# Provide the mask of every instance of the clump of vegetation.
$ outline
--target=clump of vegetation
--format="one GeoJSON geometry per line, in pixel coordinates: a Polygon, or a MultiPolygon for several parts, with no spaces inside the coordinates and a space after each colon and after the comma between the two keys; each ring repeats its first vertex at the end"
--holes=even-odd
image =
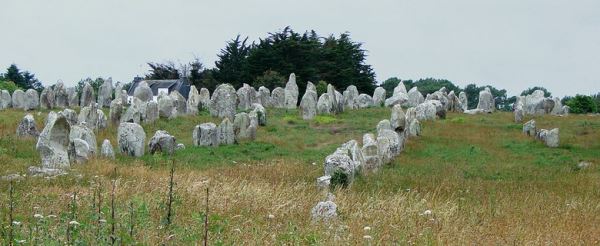
{"type": "Polygon", "coordinates": [[[583,95],[577,95],[565,102],[570,108],[570,112],[578,114],[593,113],[598,112],[598,107],[592,97],[583,95]]]}
{"type": "Polygon", "coordinates": [[[313,120],[316,124],[323,125],[331,124],[336,123],[339,121],[338,119],[332,116],[328,115],[316,115],[313,120]]]}
{"type": "Polygon", "coordinates": [[[346,173],[339,171],[337,171],[332,174],[330,181],[330,188],[333,190],[337,188],[347,188],[350,182],[348,175],[346,173]]]}

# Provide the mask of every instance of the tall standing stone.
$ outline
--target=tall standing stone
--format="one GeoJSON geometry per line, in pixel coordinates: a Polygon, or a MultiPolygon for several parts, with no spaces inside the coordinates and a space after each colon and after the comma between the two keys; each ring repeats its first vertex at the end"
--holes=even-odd
{"type": "Polygon", "coordinates": [[[192,85],[190,88],[190,91],[188,95],[187,106],[186,113],[190,115],[197,115],[199,111],[201,106],[200,97],[199,93],[195,86],[192,85]]]}
{"type": "Polygon", "coordinates": [[[383,106],[384,103],[386,98],[386,90],[382,87],[377,87],[374,91],[373,98],[373,102],[375,106],[383,106]]]}
{"type": "Polygon", "coordinates": [[[316,96],[316,92],[307,89],[303,97],[302,98],[300,105],[301,113],[302,111],[302,116],[304,120],[310,120],[314,118],[316,116],[317,112],[317,101],[315,101],[316,96]]]}
{"type": "Polygon", "coordinates": [[[250,118],[248,114],[244,112],[235,115],[235,118],[233,123],[234,129],[235,138],[236,142],[240,142],[240,140],[246,139],[250,139],[252,136],[250,126],[250,118]]]}
{"type": "Polygon", "coordinates": [[[94,102],[94,91],[91,85],[86,81],[82,89],[80,100],[80,107],[83,108],[83,107],[88,106],[93,102],[94,102]]]}
{"type": "Polygon", "coordinates": [[[47,122],[37,141],[36,148],[40,155],[42,162],[42,168],[60,169],[64,169],[70,166],[68,151],[69,142],[70,126],[65,117],[60,113],[50,112],[47,118],[47,122]]]}
{"type": "Polygon", "coordinates": [[[351,85],[347,87],[347,88],[343,93],[345,103],[344,104],[344,109],[347,110],[357,109],[357,101],[359,94],[356,86],[352,85],[351,85]]]}
{"type": "Polygon", "coordinates": [[[103,84],[99,87],[97,101],[99,108],[108,107],[109,107],[112,100],[113,92],[113,87],[112,78],[107,78],[109,79],[105,80],[103,84]]]}
{"type": "Polygon", "coordinates": [[[182,115],[186,113],[187,103],[186,99],[176,90],[173,90],[169,95],[173,100],[175,104],[176,110],[177,108],[177,113],[178,115],[182,115]]]}
{"type": "Polygon", "coordinates": [[[407,101],[408,106],[413,107],[415,107],[420,104],[424,102],[425,100],[421,92],[419,91],[417,86],[415,86],[409,90],[408,95],[408,103],[407,101]]]}
{"type": "Polygon", "coordinates": [[[12,95],[12,104],[13,108],[18,109],[23,109],[26,107],[25,102],[25,94],[22,90],[18,89],[14,91],[12,95]]]}
{"type": "Polygon", "coordinates": [[[179,112],[178,111],[176,106],[176,102],[173,97],[169,96],[161,96],[163,97],[159,97],[158,101],[159,115],[161,117],[170,119],[172,118],[176,118],[179,112]]]}
{"type": "Polygon", "coordinates": [[[374,135],[369,133],[363,135],[363,146],[361,150],[365,161],[364,165],[363,170],[369,172],[373,172],[378,170],[382,163],[379,154],[377,142],[374,135]]]}
{"type": "Polygon", "coordinates": [[[256,95],[256,91],[249,85],[245,83],[244,83],[242,87],[238,89],[236,93],[237,97],[237,108],[241,110],[247,110],[251,109],[253,103],[257,102],[256,95]]]}
{"type": "Polygon", "coordinates": [[[200,93],[199,91],[201,105],[201,109],[204,110],[208,110],[210,109],[211,99],[209,90],[206,88],[201,88],[200,93]]]}
{"type": "Polygon", "coordinates": [[[112,146],[109,139],[105,139],[102,144],[101,147],[101,151],[100,156],[104,158],[113,159],[114,161],[115,157],[115,154],[112,146]]]}
{"type": "Polygon", "coordinates": [[[55,95],[54,90],[50,87],[45,87],[41,93],[40,96],[40,108],[43,109],[53,109],[55,106],[55,95]]]}
{"type": "Polygon", "coordinates": [[[486,112],[493,112],[495,109],[495,104],[493,96],[488,86],[484,90],[480,91],[479,95],[479,99],[477,108],[486,112]]]}
{"type": "Polygon", "coordinates": [[[68,87],[66,90],[66,91],[68,95],[68,107],[72,108],[77,107],[78,107],[80,102],[80,98],[78,93],[74,87],[68,87]]]}
{"type": "Polygon", "coordinates": [[[291,73],[288,82],[286,83],[285,92],[285,105],[287,109],[296,109],[298,102],[299,91],[298,87],[296,83],[296,77],[294,73],[291,73]]]}
{"type": "Polygon", "coordinates": [[[118,125],[124,112],[124,106],[122,101],[121,98],[117,98],[113,100],[112,100],[110,105],[109,116],[109,122],[113,125],[118,125]]]}
{"type": "Polygon", "coordinates": [[[391,114],[391,118],[390,120],[391,128],[395,131],[399,133],[404,131],[406,127],[406,120],[404,112],[402,109],[401,105],[395,105],[392,107],[391,114]]]}
{"type": "Polygon", "coordinates": [[[280,87],[276,87],[272,92],[271,97],[271,102],[274,108],[284,108],[286,107],[285,96],[285,89],[284,89],[280,87]]]}
{"type": "Polygon", "coordinates": [[[272,107],[271,98],[271,93],[269,89],[263,86],[262,86],[258,88],[257,101],[265,107],[272,107]]]}
{"type": "Polygon", "coordinates": [[[235,143],[235,135],[234,128],[232,123],[228,118],[224,118],[221,123],[218,127],[217,132],[217,138],[218,144],[223,145],[230,145],[235,143]]]}
{"type": "Polygon", "coordinates": [[[137,86],[134,90],[134,95],[132,96],[136,97],[142,101],[145,102],[152,100],[153,100],[153,93],[151,89],[145,81],[140,81],[137,86]]]}
{"type": "Polygon", "coordinates": [[[0,110],[2,110],[7,109],[12,107],[12,98],[8,90],[1,90],[0,93],[0,110]]]}
{"type": "Polygon", "coordinates": [[[236,90],[231,85],[227,84],[220,84],[215,90],[211,98],[211,103],[210,110],[212,117],[227,118],[231,120],[235,118],[237,98],[236,90]]]}
{"type": "Polygon", "coordinates": [[[59,108],[67,108],[68,106],[68,100],[69,96],[67,91],[65,87],[64,86],[63,82],[59,81],[54,87],[55,101],[55,106],[59,108]]]}
{"type": "Polygon", "coordinates": [[[143,111],[142,116],[141,118],[142,122],[147,124],[152,123],[159,119],[159,114],[160,116],[158,103],[154,101],[148,101],[150,102],[146,102],[145,111],[143,111]]]}
{"type": "Polygon", "coordinates": [[[462,107],[462,111],[464,111],[468,110],[468,99],[466,94],[463,90],[463,92],[460,92],[459,95],[460,106],[462,107]]]}
{"type": "Polygon", "coordinates": [[[331,114],[334,112],[333,105],[330,99],[330,95],[327,93],[323,93],[319,98],[317,104],[317,113],[320,115],[326,115],[331,114]]]}
{"type": "Polygon", "coordinates": [[[118,133],[117,137],[118,143],[118,147],[120,152],[130,156],[141,157],[144,153],[146,136],[143,128],[139,124],[133,123],[129,123],[125,122],[120,124],[118,128],[118,133]]]}
{"type": "Polygon", "coordinates": [[[39,108],[39,95],[37,91],[33,89],[28,89],[25,93],[25,110],[34,110],[39,108]]]}

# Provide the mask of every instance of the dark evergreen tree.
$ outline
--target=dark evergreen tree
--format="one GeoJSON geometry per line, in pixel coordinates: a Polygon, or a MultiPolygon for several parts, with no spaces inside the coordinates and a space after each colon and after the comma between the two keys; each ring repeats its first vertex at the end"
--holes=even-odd
{"type": "Polygon", "coordinates": [[[25,89],[34,89],[40,91],[44,88],[41,82],[36,78],[34,74],[33,74],[28,71],[22,71],[18,68],[16,64],[11,64],[7,69],[6,73],[2,74],[0,78],[4,80],[11,81],[15,84],[20,88],[25,89]]]}
{"type": "Polygon", "coordinates": [[[520,95],[523,96],[529,95],[533,93],[536,90],[542,90],[544,92],[544,96],[546,97],[550,97],[551,95],[551,94],[547,89],[543,87],[535,86],[536,87],[529,88],[523,91],[520,95]]]}
{"type": "Polygon", "coordinates": [[[158,80],[175,79],[179,79],[181,75],[181,74],[179,70],[173,62],[167,62],[165,63],[147,63],[150,68],[149,72],[150,73],[146,74],[145,79],[150,80],[158,80]]]}
{"type": "Polygon", "coordinates": [[[227,43],[225,48],[221,50],[219,55],[218,53],[218,59],[215,63],[217,70],[214,71],[214,77],[218,80],[224,83],[230,83],[236,88],[240,87],[244,83],[251,83],[252,76],[251,78],[248,68],[248,56],[250,48],[247,44],[247,37],[242,40],[238,34],[237,37],[227,43]]]}

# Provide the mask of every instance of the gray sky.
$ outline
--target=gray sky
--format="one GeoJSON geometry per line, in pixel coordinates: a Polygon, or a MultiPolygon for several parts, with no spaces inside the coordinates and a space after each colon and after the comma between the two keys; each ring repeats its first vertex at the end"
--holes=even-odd
{"type": "Polygon", "coordinates": [[[239,33],[253,40],[289,25],[297,32],[314,28],[320,35],[337,34],[348,31],[353,39],[364,43],[364,48],[369,51],[368,63],[374,66],[378,82],[394,75],[402,79],[416,79],[425,77],[446,78],[461,86],[471,83],[488,84],[508,90],[509,94],[516,94],[528,87],[538,85],[546,87],[555,95],[590,94],[600,92],[600,0],[505,0],[499,1],[477,0],[383,0],[379,1],[321,0],[290,1],[286,0],[234,1],[93,0],[14,0],[3,2],[0,11],[0,69],[4,70],[12,63],[18,64],[20,68],[31,71],[48,86],[61,79],[69,86],[86,77],[112,77],[116,81],[129,81],[136,75],[143,75],[147,70],[146,62],[174,60],[186,62],[198,55],[205,65],[212,67],[218,51],[239,33]]]}

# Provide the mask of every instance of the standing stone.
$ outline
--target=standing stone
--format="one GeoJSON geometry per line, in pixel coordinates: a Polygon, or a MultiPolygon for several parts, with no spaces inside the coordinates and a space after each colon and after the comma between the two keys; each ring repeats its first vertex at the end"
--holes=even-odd
{"type": "Polygon", "coordinates": [[[77,107],[79,106],[80,100],[79,94],[77,93],[76,88],[72,87],[70,87],[66,89],[66,91],[68,95],[68,107],[72,108],[77,107]]]}
{"type": "Polygon", "coordinates": [[[201,109],[204,110],[208,110],[210,109],[211,99],[209,90],[205,88],[201,88],[199,95],[200,95],[201,109]]]}
{"type": "Polygon", "coordinates": [[[317,102],[318,98],[318,94],[316,88],[316,87],[313,83],[309,81],[307,84],[305,92],[305,95],[307,91],[313,92],[315,92],[310,94],[314,96],[314,102],[317,102]]]}
{"type": "Polygon", "coordinates": [[[158,130],[150,140],[148,144],[150,154],[153,154],[157,152],[166,153],[170,155],[174,153],[176,146],[176,139],[166,131],[162,130],[158,130]]]}
{"type": "Polygon", "coordinates": [[[407,90],[403,82],[399,82],[397,86],[394,88],[393,92],[393,96],[403,93],[401,94],[407,94],[407,90]]]}
{"type": "Polygon", "coordinates": [[[212,116],[214,117],[234,119],[236,111],[237,96],[236,91],[231,85],[227,84],[220,84],[215,90],[211,98],[211,102],[210,111],[212,116]]]}
{"type": "Polygon", "coordinates": [[[66,108],[68,109],[65,109],[61,112],[64,117],[65,117],[70,126],[73,126],[77,124],[78,122],[78,116],[76,112],[74,110],[70,109],[66,108]]]}
{"type": "Polygon", "coordinates": [[[536,132],[536,124],[535,120],[531,120],[527,122],[523,125],[523,133],[527,135],[528,136],[535,136],[536,132]]]}
{"type": "Polygon", "coordinates": [[[382,131],[383,130],[392,130],[391,123],[389,120],[386,119],[379,121],[376,128],[377,132],[378,133],[382,131]]]}
{"type": "Polygon", "coordinates": [[[286,107],[285,100],[285,89],[284,89],[280,87],[276,87],[272,92],[271,97],[271,102],[275,108],[284,108],[286,107]]]}
{"type": "Polygon", "coordinates": [[[135,97],[134,96],[130,105],[122,116],[120,122],[126,122],[139,124],[141,121],[142,110],[142,106],[140,105],[145,104],[139,98],[135,97]]]}
{"type": "Polygon", "coordinates": [[[97,101],[99,108],[108,107],[109,107],[112,100],[113,91],[113,87],[112,78],[107,78],[109,79],[105,80],[103,84],[99,87],[97,101]]]}
{"type": "Polygon", "coordinates": [[[38,130],[37,130],[34,118],[32,114],[27,114],[22,120],[19,124],[16,130],[17,137],[22,138],[31,137],[36,138],[40,135],[39,134],[38,130]]]}
{"type": "Polygon", "coordinates": [[[263,86],[262,86],[258,88],[257,101],[265,107],[272,107],[271,98],[271,93],[269,89],[263,86]]]}
{"type": "Polygon", "coordinates": [[[448,95],[449,102],[448,107],[448,111],[455,112],[463,112],[462,106],[460,105],[460,101],[458,97],[453,90],[448,95]]]}
{"type": "Polygon", "coordinates": [[[182,115],[186,113],[187,103],[186,99],[176,90],[174,90],[169,94],[169,98],[170,97],[173,99],[175,107],[176,107],[177,115],[182,115]]]}
{"type": "Polygon", "coordinates": [[[141,120],[145,123],[147,124],[152,123],[158,120],[159,118],[159,107],[157,102],[153,101],[148,101],[150,102],[146,102],[145,110],[142,115],[141,120]]]}
{"type": "Polygon", "coordinates": [[[421,135],[421,129],[419,120],[415,118],[413,118],[410,122],[408,130],[408,136],[412,137],[416,137],[421,135]]]}
{"type": "Polygon", "coordinates": [[[317,112],[317,101],[315,100],[316,96],[316,92],[307,89],[304,95],[301,100],[300,105],[302,116],[304,120],[310,120],[314,118],[316,116],[317,112]]]}
{"type": "Polygon", "coordinates": [[[105,139],[102,144],[101,147],[101,152],[100,156],[104,158],[111,159],[115,160],[115,154],[112,146],[109,139],[105,139]]]}
{"type": "Polygon", "coordinates": [[[333,114],[337,114],[343,112],[343,104],[344,106],[343,99],[343,95],[339,96],[338,97],[339,92],[337,92],[334,86],[328,83],[327,88],[328,100],[331,104],[330,109],[331,107],[331,113],[333,114]],[[341,103],[341,108],[340,106],[341,103]]]}
{"type": "Polygon", "coordinates": [[[333,105],[330,100],[330,95],[327,93],[323,93],[319,98],[318,102],[317,103],[317,113],[320,115],[325,115],[332,114],[334,110],[333,107],[333,105]]]}
{"type": "Polygon", "coordinates": [[[359,94],[356,86],[352,85],[351,85],[347,87],[347,88],[343,93],[345,103],[344,104],[344,109],[347,110],[357,109],[358,108],[357,103],[357,101],[359,94]]]}
{"type": "Polygon", "coordinates": [[[403,144],[399,134],[392,130],[384,129],[378,132],[377,141],[378,148],[380,157],[383,163],[387,163],[386,164],[391,162],[393,158],[400,154],[402,150],[403,144]]]}
{"type": "Polygon", "coordinates": [[[60,80],[54,87],[55,101],[54,99],[55,105],[55,107],[62,108],[67,108],[68,106],[69,95],[64,85],[60,80]]]}
{"type": "Polygon", "coordinates": [[[522,101],[524,101],[524,108],[525,114],[530,115],[542,115],[546,113],[545,110],[544,106],[545,100],[544,92],[541,90],[537,90],[532,93],[532,94],[525,96],[525,99],[521,98],[522,101]]]}
{"type": "Polygon", "coordinates": [[[88,106],[93,102],[94,102],[94,91],[91,85],[86,81],[84,84],[81,94],[80,101],[80,107],[83,107],[81,108],[88,106]]]}
{"type": "Polygon", "coordinates": [[[374,90],[373,99],[373,104],[378,107],[379,106],[383,106],[386,98],[386,90],[382,87],[378,87],[374,90]]]}
{"type": "Polygon", "coordinates": [[[193,86],[190,86],[190,90],[188,96],[186,113],[190,115],[197,115],[199,111],[201,106],[200,97],[199,93],[195,86],[191,85],[193,86]]]}
{"type": "Polygon", "coordinates": [[[548,147],[555,148],[559,147],[559,129],[557,128],[555,128],[547,132],[545,138],[545,143],[548,147]]]}
{"type": "Polygon", "coordinates": [[[109,117],[109,122],[113,125],[118,125],[124,112],[124,107],[121,98],[117,98],[113,100],[112,100],[110,104],[109,117]]]}
{"type": "Polygon", "coordinates": [[[172,118],[176,118],[178,113],[176,105],[176,103],[173,97],[169,96],[162,96],[164,97],[159,97],[158,102],[159,116],[165,118],[171,119],[172,118]]]}
{"type": "Polygon", "coordinates": [[[12,98],[8,90],[1,90],[0,93],[0,110],[2,110],[7,109],[12,107],[12,98]]]}
{"type": "Polygon", "coordinates": [[[387,107],[393,107],[393,106],[398,104],[403,105],[407,103],[409,99],[407,93],[398,92],[398,93],[389,98],[388,98],[385,100],[384,105],[387,107]]]}
{"type": "Polygon", "coordinates": [[[460,105],[462,109],[462,111],[464,111],[468,110],[468,99],[466,93],[464,91],[459,93],[459,97],[460,105]]]}
{"type": "Polygon", "coordinates": [[[12,102],[13,108],[18,109],[23,109],[26,107],[25,102],[25,94],[22,90],[18,89],[14,91],[12,95],[12,102]]]}
{"type": "Polygon", "coordinates": [[[47,122],[37,141],[36,148],[40,155],[42,162],[42,168],[59,169],[64,169],[70,167],[68,151],[70,130],[70,125],[61,113],[50,112],[47,118],[47,122]]]}
{"type": "Polygon", "coordinates": [[[357,107],[361,109],[366,108],[372,107],[374,104],[373,100],[370,95],[364,94],[360,94],[357,99],[356,101],[357,107]]]}
{"type": "Polygon", "coordinates": [[[117,82],[114,89],[115,99],[121,99],[122,102],[124,106],[127,105],[127,91],[123,90],[123,84],[119,82],[117,82]]]}
{"type": "Polygon", "coordinates": [[[138,98],[139,99],[143,102],[145,102],[153,100],[153,93],[151,89],[145,81],[141,81],[134,90],[134,94],[133,96],[138,98]]]}
{"type": "Polygon", "coordinates": [[[235,143],[235,134],[233,125],[229,119],[228,118],[224,118],[219,126],[217,130],[217,138],[218,144],[223,145],[230,145],[235,143]]]}
{"type": "Polygon", "coordinates": [[[28,89],[25,93],[25,98],[24,96],[25,102],[25,110],[31,110],[38,109],[39,107],[39,96],[37,91],[33,89],[28,89]]]}
{"type": "Polygon", "coordinates": [[[425,100],[421,92],[419,91],[417,86],[414,87],[409,90],[408,95],[408,103],[407,101],[408,106],[413,107],[415,107],[420,104],[424,102],[425,100]]]}
{"type": "Polygon", "coordinates": [[[378,170],[382,163],[379,154],[377,142],[374,135],[369,133],[363,135],[363,146],[361,150],[365,161],[364,165],[363,170],[369,172],[374,172],[378,170]]]}
{"type": "Polygon", "coordinates": [[[298,101],[299,91],[298,87],[296,83],[296,77],[294,73],[291,73],[288,81],[286,84],[284,93],[285,97],[285,105],[287,109],[296,109],[298,101]]]}
{"type": "Polygon", "coordinates": [[[134,123],[130,123],[124,122],[119,125],[118,130],[118,134],[117,138],[118,142],[118,147],[120,152],[130,156],[140,157],[144,155],[145,142],[146,136],[143,128],[138,124],[134,123]]]}
{"type": "Polygon", "coordinates": [[[490,90],[487,86],[484,90],[480,91],[479,95],[479,99],[477,109],[483,110],[487,112],[493,112],[495,109],[495,104],[494,99],[490,90]]]}
{"type": "Polygon", "coordinates": [[[406,126],[406,120],[404,112],[402,109],[401,105],[396,104],[392,108],[391,113],[391,117],[390,122],[392,130],[393,130],[399,133],[404,131],[406,126]]]}
{"type": "Polygon", "coordinates": [[[514,118],[516,123],[520,123],[523,121],[524,113],[523,107],[524,107],[523,103],[521,100],[517,100],[514,104],[514,118]]]}
{"type": "Polygon", "coordinates": [[[87,143],[89,147],[89,151],[93,154],[97,153],[97,146],[96,137],[92,129],[88,128],[88,126],[82,123],[79,123],[79,124],[71,126],[69,137],[69,140],[72,141],[75,139],[81,139],[87,143]]]}
{"type": "Polygon", "coordinates": [[[554,106],[551,112],[552,115],[564,115],[563,106],[560,99],[558,97],[554,97],[552,100],[554,101],[554,106]]]}
{"type": "Polygon", "coordinates": [[[217,127],[214,123],[204,123],[196,126],[193,132],[193,142],[195,146],[208,146],[215,147],[219,145],[219,139],[217,127]]]}
{"type": "Polygon", "coordinates": [[[251,133],[249,128],[250,126],[250,119],[248,114],[243,112],[235,115],[235,118],[233,123],[234,129],[235,138],[236,142],[240,142],[240,140],[247,139],[251,138],[251,133]]]}
{"type": "Polygon", "coordinates": [[[90,129],[94,130],[98,129],[99,130],[107,128],[107,119],[102,110],[98,109],[98,105],[95,103],[91,103],[90,105],[82,108],[78,117],[78,122],[81,123],[85,122],[85,123],[90,129]]]}
{"type": "Polygon", "coordinates": [[[266,110],[263,106],[263,105],[257,103],[253,103],[251,107],[252,111],[250,112],[253,113],[257,116],[257,124],[261,126],[266,126],[267,124],[267,115],[266,110]]]}
{"type": "Polygon", "coordinates": [[[245,83],[244,83],[242,87],[238,89],[236,93],[237,97],[237,108],[244,111],[249,110],[252,106],[253,102],[257,101],[256,100],[256,91],[249,85],[245,83]]]}
{"type": "Polygon", "coordinates": [[[77,138],[73,139],[71,139],[69,145],[68,149],[69,155],[70,160],[73,161],[78,164],[82,164],[87,162],[94,154],[91,152],[89,144],[85,141],[81,139],[77,138]]]}
{"type": "Polygon", "coordinates": [[[40,95],[40,108],[43,109],[53,109],[55,106],[55,95],[54,90],[50,87],[45,87],[40,95]]]}
{"type": "Polygon", "coordinates": [[[435,120],[436,118],[437,108],[435,104],[433,102],[435,101],[427,101],[425,102],[420,104],[416,106],[415,111],[416,109],[416,114],[418,121],[435,120]]]}

